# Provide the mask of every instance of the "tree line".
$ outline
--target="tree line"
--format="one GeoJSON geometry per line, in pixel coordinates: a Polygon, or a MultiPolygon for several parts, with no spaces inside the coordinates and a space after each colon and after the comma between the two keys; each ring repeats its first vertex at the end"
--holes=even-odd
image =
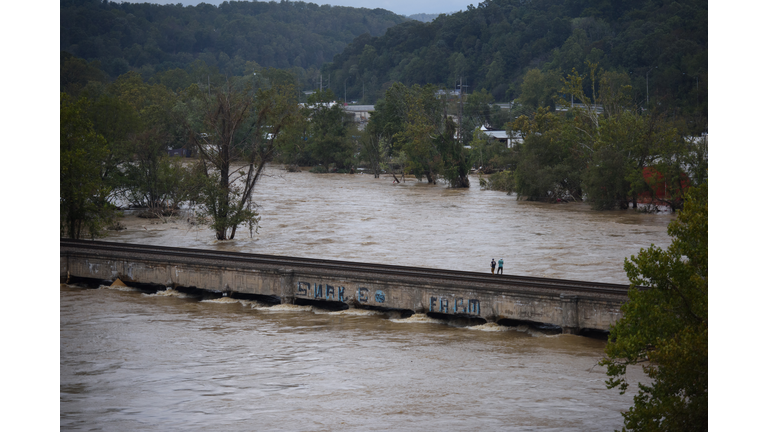
{"type": "Polygon", "coordinates": [[[240,76],[253,72],[254,63],[266,68],[291,69],[303,88],[318,88],[321,79],[319,69],[359,34],[383,35],[388,27],[404,22],[406,18],[385,10],[333,6],[291,1],[234,1],[215,6],[201,2],[198,6],[167,5],[89,0],[60,0],[60,50],[89,61],[97,61],[112,80],[129,71],[137,71],[146,78],[158,72],[185,68],[196,60],[218,67],[223,73],[240,76]]]}
{"type": "Polygon", "coordinates": [[[239,227],[248,227],[252,234],[258,227],[258,216],[251,198],[266,165],[272,161],[290,166],[315,166],[313,172],[348,171],[358,165],[359,131],[329,90],[310,95],[303,104],[296,78],[289,72],[277,69],[258,69],[244,76],[225,76],[202,62],[190,69],[171,71],[158,73],[146,80],[137,72],[129,72],[112,81],[94,64],[62,52],[60,110],[61,135],[60,140],[61,235],[74,238],[98,236],[105,227],[116,226],[117,202],[145,209],[144,216],[163,217],[174,214],[184,205],[200,210],[198,222],[210,225],[218,239],[233,239],[239,227]],[[170,157],[169,150],[178,149],[194,158],[170,157]]]}
{"type": "Polygon", "coordinates": [[[628,74],[632,88],[631,101],[646,109],[655,107],[676,117],[686,117],[690,122],[685,133],[698,134],[706,130],[708,74],[707,2],[702,0],[649,0],[638,2],[622,2],[598,0],[487,0],[460,12],[441,16],[428,23],[409,21],[390,28],[381,36],[361,34],[322,69],[331,76],[331,87],[338,95],[345,86],[348,95],[371,104],[381,98],[394,81],[410,86],[432,84],[454,90],[462,79],[470,93],[484,89],[499,103],[520,99],[523,93],[524,79],[531,70],[538,69],[544,78],[544,86],[575,69],[582,77],[590,74],[584,62],[599,63],[604,69],[628,74]]]}
{"type": "MultiPolygon", "coordinates": [[[[514,121],[506,123],[508,134],[519,133],[525,141],[515,148],[511,168],[492,175],[488,187],[517,193],[519,199],[550,201],[587,200],[597,209],[636,208],[639,196],[644,195],[669,206],[674,210],[682,207],[685,189],[705,183],[708,177],[708,146],[706,136],[692,136],[684,134],[685,122],[657,109],[645,111],[637,108],[632,102],[631,80],[628,74],[602,70],[597,64],[588,63],[589,71],[586,78],[575,71],[560,79],[561,91],[585,103],[571,108],[562,97],[558,102],[567,109],[556,110],[545,101],[558,95],[554,91],[546,97],[530,95],[528,105],[539,104],[530,114],[518,116],[514,121]],[[590,83],[589,96],[585,90],[585,81],[590,83]],[[658,192],[663,183],[664,193],[658,192]]],[[[546,87],[536,85],[528,86],[528,80],[539,81],[540,74],[536,69],[526,76],[524,83],[525,92],[546,94],[546,87]]]]}

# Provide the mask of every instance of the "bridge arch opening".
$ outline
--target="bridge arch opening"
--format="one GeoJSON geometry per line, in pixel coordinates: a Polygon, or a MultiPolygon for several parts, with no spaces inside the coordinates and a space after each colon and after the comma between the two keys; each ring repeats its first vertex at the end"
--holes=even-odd
{"type": "Polygon", "coordinates": [[[467,327],[481,325],[488,323],[489,321],[483,318],[478,317],[459,314],[448,314],[436,312],[427,312],[426,315],[431,318],[437,319],[448,322],[463,327],[467,327]]]}
{"type": "Polygon", "coordinates": [[[520,320],[505,318],[503,318],[496,321],[497,324],[509,327],[518,327],[524,326],[546,334],[556,334],[563,333],[562,327],[556,325],[539,322],[535,321],[525,320],[520,320]]]}

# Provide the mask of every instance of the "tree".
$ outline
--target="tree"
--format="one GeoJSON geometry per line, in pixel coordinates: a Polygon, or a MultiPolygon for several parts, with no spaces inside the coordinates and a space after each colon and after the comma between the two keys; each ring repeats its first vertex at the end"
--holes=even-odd
{"type": "Polygon", "coordinates": [[[546,107],[550,110],[554,111],[556,102],[559,97],[558,95],[560,75],[558,71],[554,71],[542,72],[538,69],[532,69],[526,73],[523,79],[519,101],[528,109],[534,111],[539,107],[546,107]]]}
{"type": "Polygon", "coordinates": [[[619,387],[622,394],[630,387],[625,377],[627,365],[642,364],[643,372],[654,381],[651,385],[639,384],[639,392],[634,398],[634,406],[623,414],[627,430],[649,431],[676,430],[684,431],[707,430],[708,385],[708,214],[707,183],[688,191],[683,209],[667,229],[673,241],[666,251],[653,246],[626,260],[624,267],[632,286],[629,293],[629,301],[622,306],[622,317],[612,328],[601,364],[607,366],[607,388],[619,387]]]}
{"type": "Polygon", "coordinates": [[[412,97],[407,121],[404,131],[396,135],[398,146],[406,155],[405,169],[411,172],[420,180],[426,176],[428,184],[436,184],[442,161],[434,138],[438,133],[436,126],[430,122],[428,108],[424,106],[424,100],[412,97]]]}
{"type": "Polygon", "coordinates": [[[483,89],[466,96],[466,102],[464,105],[462,115],[462,137],[458,138],[463,142],[468,143],[474,138],[473,134],[476,128],[489,125],[491,117],[491,109],[490,104],[493,103],[493,97],[487,90],[483,89]]]}
{"type": "Polygon", "coordinates": [[[195,183],[193,179],[193,170],[186,168],[179,158],[171,158],[166,151],[167,135],[165,131],[155,126],[134,135],[128,146],[133,155],[132,159],[121,166],[121,178],[118,186],[120,195],[135,207],[147,207],[147,214],[151,217],[169,216],[177,211],[183,201],[195,201],[195,183]]]}
{"type": "Polygon", "coordinates": [[[374,178],[379,178],[382,171],[385,167],[385,162],[389,145],[381,135],[370,132],[367,126],[360,138],[360,158],[369,164],[370,169],[374,174],[374,178]]]}
{"type": "Polygon", "coordinates": [[[254,210],[251,197],[267,163],[273,159],[277,148],[287,129],[298,120],[298,104],[294,87],[280,84],[269,84],[267,77],[260,76],[227,83],[208,92],[194,86],[188,91],[187,116],[185,123],[190,139],[196,146],[200,156],[203,174],[206,179],[202,202],[205,214],[211,217],[217,240],[233,239],[239,225],[244,224],[258,228],[258,215],[254,210]]]}
{"type": "Polygon", "coordinates": [[[307,106],[304,110],[305,117],[309,119],[309,134],[307,148],[312,158],[325,166],[326,170],[330,170],[332,164],[337,167],[346,166],[350,164],[354,151],[352,142],[347,135],[347,126],[349,122],[346,117],[343,109],[340,104],[335,103],[332,91],[327,90],[311,95],[308,99],[307,106]]]}
{"type": "MultiPolygon", "coordinates": [[[[628,207],[630,202],[637,208],[637,198],[640,193],[654,190],[646,182],[644,171],[648,166],[659,168],[663,161],[673,161],[679,158],[682,141],[676,129],[655,113],[641,114],[633,110],[630,104],[631,87],[627,84],[630,78],[625,74],[600,70],[596,63],[586,62],[589,71],[590,97],[584,89],[584,79],[574,70],[565,80],[565,93],[572,95],[584,105],[574,109],[573,127],[579,147],[584,151],[588,163],[583,173],[584,187],[588,199],[594,208],[603,210],[612,209],[618,206],[624,209],[628,207]]],[[[674,171],[668,163],[664,173],[678,175],[682,170],[674,171]]]]}
{"type": "Polygon", "coordinates": [[[104,138],[95,132],[92,124],[85,114],[87,102],[84,98],[74,103],[66,93],[60,93],[60,226],[62,235],[70,238],[97,237],[102,228],[114,218],[114,208],[108,203],[107,198],[111,190],[102,179],[100,170],[101,166],[108,154],[104,138]]]}
{"type": "Polygon", "coordinates": [[[518,199],[538,200],[554,202],[561,200],[582,199],[582,178],[584,163],[584,152],[574,135],[573,122],[541,106],[532,117],[520,116],[508,129],[508,135],[512,130],[519,131],[524,138],[524,142],[519,147],[517,165],[514,173],[515,189],[518,199]]]}

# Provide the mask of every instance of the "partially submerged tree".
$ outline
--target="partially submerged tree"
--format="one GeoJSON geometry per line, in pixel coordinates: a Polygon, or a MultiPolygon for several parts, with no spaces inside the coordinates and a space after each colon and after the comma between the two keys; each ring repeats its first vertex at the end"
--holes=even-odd
{"type": "Polygon", "coordinates": [[[582,173],[584,161],[583,150],[574,139],[571,122],[560,115],[540,107],[532,117],[520,116],[510,127],[509,133],[513,130],[520,132],[526,141],[519,147],[517,164],[514,174],[514,181],[517,198],[552,202],[575,199],[580,200],[582,196],[582,173]]]}
{"type": "Polygon", "coordinates": [[[437,88],[431,85],[424,86],[414,85],[410,88],[396,82],[386,93],[385,98],[377,104],[377,109],[367,127],[367,132],[378,137],[386,143],[391,142],[389,153],[391,159],[401,158],[403,165],[403,170],[411,173],[419,179],[425,178],[429,184],[436,184],[440,176],[454,187],[469,187],[468,175],[471,164],[470,152],[463,148],[456,136],[456,125],[447,116],[447,100],[435,97],[437,88]]]}
{"type": "Polygon", "coordinates": [[[114,207],[106,200],[111,190],[101,177],[101,168],[109,154],[104,138],[95,132],[92,124],[86,116],[87,102],[84,98],[74,103],[66,93],[60,93],[60,226],[62,235],[70,238],[97,237],[102,228],[114,218],[114,207]]]}
{"type": "Polygon", "coordinates": [[[641,364],[644,372],[652,381],[651,385],[639,384],[639,392],[634,398],[634,406],[624,413],[626,430],[649,431],[673,430],[686,431],[707,430],[708,408],[708,212],[707,183],[688,191],[683,209],[675,220],[670,223],[668,231],[673,240],[667,251],[653,246],[626,260],[624,266],[632,286],[629,293],[630,300],[622,306],[622,317],[612,328],[605,351],[606,356],[600,363],[607,366],[608,388],[618,387],[623,394],[630,386],[625,377],[627,365],[641,364]]]}
{"type": "Polygon", "coordinates": [[[312,159],[320,162],[325,168],[329,172],[332,164],[338,168],[350,166],[354,152],[353,143],[350,138],[348,126],[350,122],[344,111],[342,106],[334,101],[333,93],[328,90],[311,95],[303,111],[304,116],[309,120],[307,143],[306,148],[312,159]]]}
{"type": "Polygon", "coordinates": [[[211,224],[218,240],[233,239],[239,226],[244,223],[256,229],[259,218],[251,197],[267,163],[273,159],[279,141],[283,136],[286,129],[298,119],[298,103],[293,86],[282,83],[282,75],[274,76],[268,75],[244,79],[237,82],[229,81],[223,86],[212,89],[190,88],[189,93],[189,115],[185,123],[191,140],[196,145],[202,165],[202,171],[207,179],[202,202],[205,214],[213,219],[211,224]]]}
{"type": "Polygon", "coordinates": [[[389,146],[385,139],[382,135],[373,133],[367,129],[362,132],[360,139],[360,158],[368,163],[370,169],[373,173],[375,178],[379,178],[382,170],[386,169],[386,163],[389,146]]]}

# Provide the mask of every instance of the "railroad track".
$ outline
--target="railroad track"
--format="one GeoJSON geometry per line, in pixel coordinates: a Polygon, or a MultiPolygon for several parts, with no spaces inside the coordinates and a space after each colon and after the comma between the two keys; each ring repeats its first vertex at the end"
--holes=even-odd
{"type": "Polygon", "coordinates": [[[509,275],[492,275],[485,273],[438,269],[333,260],[269,255],[222,251],[110,242],[81,240],[60,239],[60,251],[66,249],[126,253],[141,253],[175,257],[221,260],[237,263],[259,264],[284,268],[304,267],[334,271],[347,271],[373,274],[377,273],[412,278],[423,278],[449,280],[455,283],[472,283],[485,285],[506,286],[512,288],[521,286],[545,290],[574,291],[593,294],[627,295],[629,285],[509,275]]]}

